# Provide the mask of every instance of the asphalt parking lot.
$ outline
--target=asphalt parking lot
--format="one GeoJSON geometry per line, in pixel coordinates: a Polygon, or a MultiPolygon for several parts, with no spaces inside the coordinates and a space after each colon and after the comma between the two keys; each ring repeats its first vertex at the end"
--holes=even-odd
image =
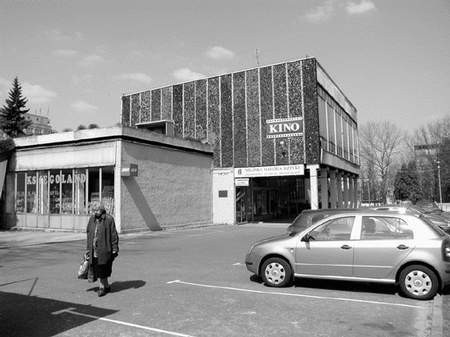
{"type": "Polygon", "coordinates": [[[252,241],[284,232],[286,225],[263,225],[254,224],[239,226],[220,226],[153,233],[149,235],[124,237],[120,242],[120,255],[113,267],[112,292],[99,299],[95,292],[97,285],[76,279],[76,272],[84,247],[84,241],[77,241],[0,249],[0,325],[3,336],[402,336],[448,336],[448,295],[438,296],[432,301],[418,301],[401,297],[393,286],[374,284],[308,280],[296,280],[293,287],[278,289],[266,287],[246,270],[243,259],[252,241]]]}

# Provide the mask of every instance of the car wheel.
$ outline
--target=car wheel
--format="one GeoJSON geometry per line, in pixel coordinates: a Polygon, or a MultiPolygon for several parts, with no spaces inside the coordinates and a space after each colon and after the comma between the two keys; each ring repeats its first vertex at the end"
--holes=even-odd
{"type": "Polygon", "coordinates": [[[424,266],[420,265],[412,265],[403,269],[401,273],[399,278],[400,288],[403,294],[408,297],[415,299],[424,300],[428,300],[433,298],[436,294],[438,290],[438,286],[439,282],[436,273],[430,269],[424,266]]]}
{"type": "Polygon", "coordinates": [[[292,270],[289,263],[285,260],[277,257],[273,257],[266,260],[263,264],[261,270],[261,276],[264,282],[267,286],[276,287],[283,287],[289,285],[291,281],[292,277],[292,270]]]}

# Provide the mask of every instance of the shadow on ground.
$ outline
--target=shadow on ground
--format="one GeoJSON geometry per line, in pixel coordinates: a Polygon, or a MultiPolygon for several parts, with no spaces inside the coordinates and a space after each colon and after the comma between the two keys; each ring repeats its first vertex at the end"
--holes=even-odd
{"type": "Polygon", "coordinates": [[[95,320],[99,317],[104,317],[115,313],[118,311],[74,303],[38,297],[0,291],[0,319],[1,335],[11,337],[48,337],[57,335],[95,320]],[[63,311],[72,307],[72,311],[83,314],[97,316],[95,317],[87,317],[69,313],[63,311]],[[56,312],[63,310],[60,314],[56,312]]]}
{"type": "MultiPolygon", "coordinates": [[[[146,283],[145,281],[141,280],[131,280],[127,281],[116,281],[112,283],[111,284],[111,293],[113,293],[134,288],[135,289],[143,287],[146,283]]],[[[85,290],[88,291],[96,291],[98,290],[98,286],[96,286],[85,290]]]]}
{"type": "MultiPolygon", "coordinates": [[[[294,287],[299,288],[323,289],[330,290],[335,290],[342,291],[374,293],[391,294],[397,294],[397,289],[394,285],[388,284],[381,284],[365,282],[354,282],[346,281],[326,280],[315,279],[301,278],[296,278],[293,284],[294,287]]],[[[251,275],[250,280],[253,282],[263,284],[262,280],[255,275],[251,275]]]]}

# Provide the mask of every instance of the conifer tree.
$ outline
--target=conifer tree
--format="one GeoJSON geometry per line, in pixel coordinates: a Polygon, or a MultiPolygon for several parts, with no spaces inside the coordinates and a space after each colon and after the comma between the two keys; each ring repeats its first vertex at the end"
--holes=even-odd
{"type": "Polygon", "coordinates": [[[0,128],[7,134],[11,137],[17,137],[25,135],[25,131],[27,127],[31,124],[31,121],[26,120],[24,115],[30,110],[26,108],[27,99],[22,96],[22,88],[19,82],[17,77],[13,80],[13,85],[9,93],[9,97],[5,100],[5,104],[0,110],[0,128]]]}

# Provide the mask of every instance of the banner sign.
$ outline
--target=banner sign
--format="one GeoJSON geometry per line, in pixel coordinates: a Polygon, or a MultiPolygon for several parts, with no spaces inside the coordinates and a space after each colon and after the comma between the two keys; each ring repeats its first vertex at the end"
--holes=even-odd
{"type": "Polygon", "coordinates": [[[249,186],[249,178],[236,178],[235,181],[235,186],[240,187],[245,187],[249,186]]]}
{"type": "Polygon", "coordinates": [[[286,118],[274,119],[266,120],[267,132],[266,138],[270,139],[273,138],[281,138],[288,137],[303,136],[303,126],[302,122],[303,118],[301,117],[292,117],[290,118],[286,118]]]}
{"type": "Polygon", "coordinates": [[[239,168],[235,168],[235,178],[261,177],[278,176],[303,175],[304,175],[304,164],[298,165],[287,165],[275,166],[253,167],[239,168]]]}

